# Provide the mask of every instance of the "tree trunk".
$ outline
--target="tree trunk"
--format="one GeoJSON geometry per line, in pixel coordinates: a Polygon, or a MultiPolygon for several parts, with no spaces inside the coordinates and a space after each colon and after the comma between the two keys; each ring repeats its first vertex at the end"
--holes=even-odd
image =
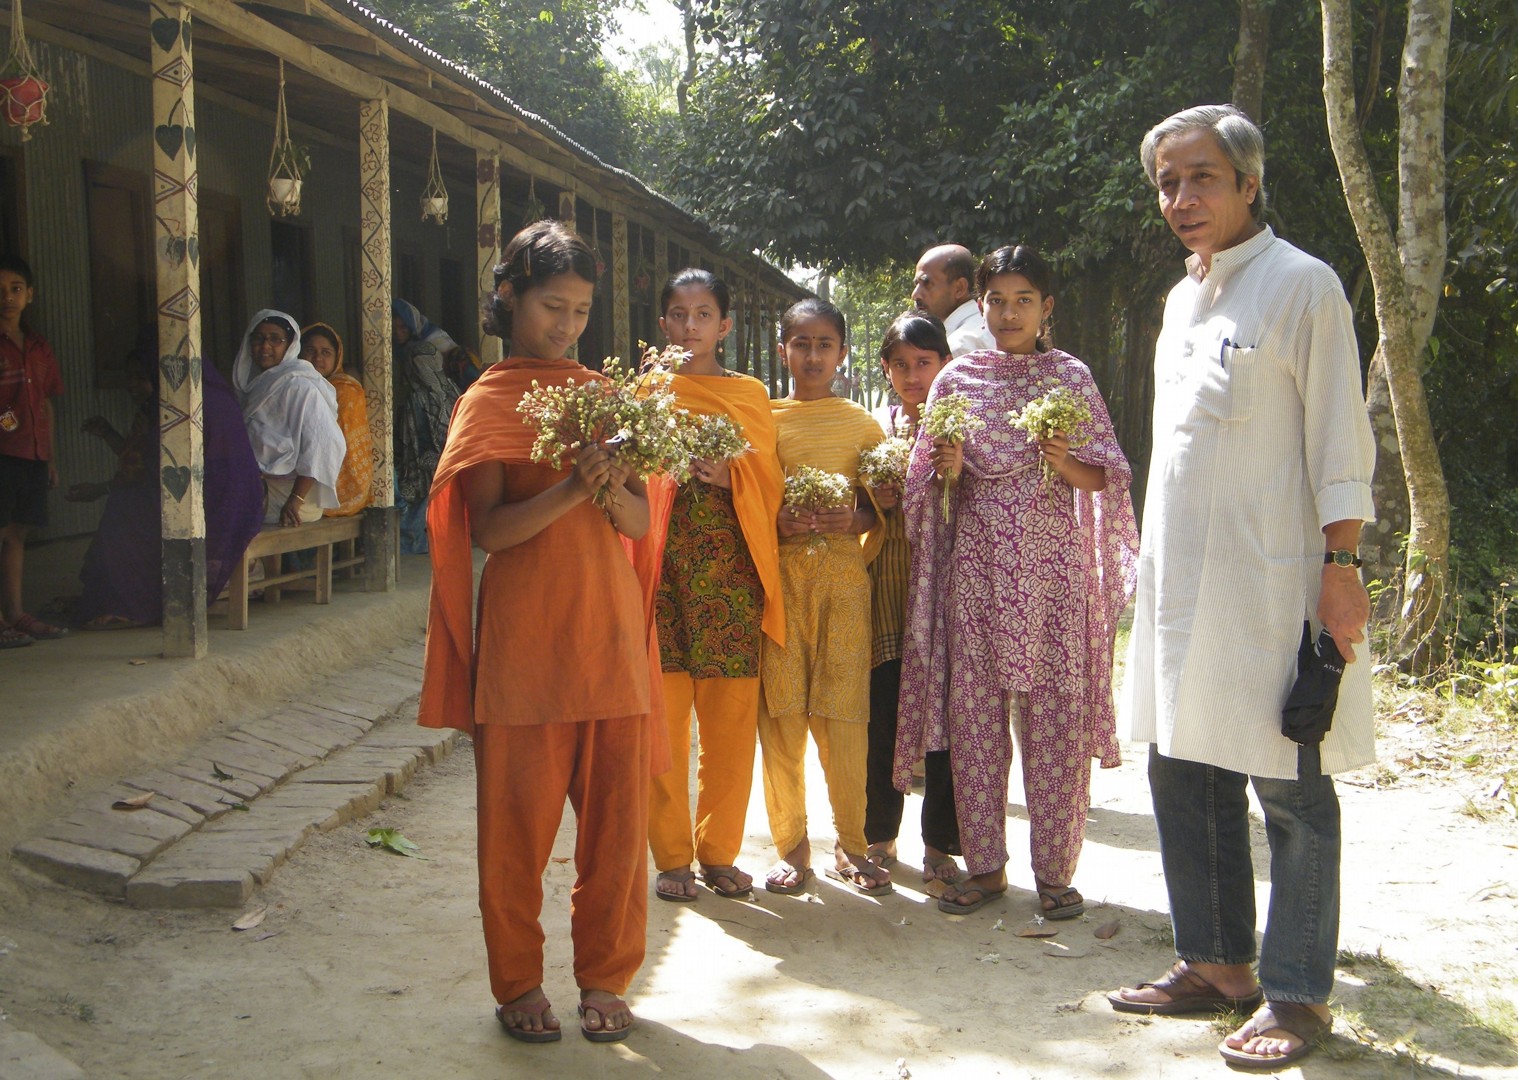
{"type": "Polygon", "coordinates": [[[696,45],[697,29],[692,0],[677,0],[677,7],[681,13],[685,51],[685,65],[676,86],[677,114],[683,119],[687,117],[689,89],[694,81],[697,70],[697,56],[696,45]]]}
{"type": "Polygon", "coordinates": [[[1452,0],[1410,0],[1398,100],[1398,228],[1395,238],[1388,217],[1378,199],[1375,181],[1357,122],[1349,0],[1322,0],[1324,91],[1329,132],[1350,212],[1373,281],[1379,337],[1377,350],[1384,364],[1408,496],[1410,527],[1404,570],[1404,600],[1394,653],[1396,661],[1420,671],[1428,666],[1441,640],[1449,542],[1449,501],[1421,378],[1421,362],[1433,321],[1446,252],[1444,124],[1444,91],[1452,0]]]}
{"type": "Polygon", "coordinates": [[[1270,19],[1269,0],[1239,0],[1239,28],[1234,57],[1234,78],[1232,92],[1232,103],[1242,110],[1257,124],[1263,126],[1263,93],[1268,52],[1270,19]]]}

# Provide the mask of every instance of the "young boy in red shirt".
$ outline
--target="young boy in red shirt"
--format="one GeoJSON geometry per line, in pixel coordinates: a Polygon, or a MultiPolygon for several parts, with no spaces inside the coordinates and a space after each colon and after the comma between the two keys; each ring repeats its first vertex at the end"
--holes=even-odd
{"type": "Polygon", "coordinates": [[[47,491],[59,484],[54,449],[54,414],[51,399],[63,393],[57,362],[46,340],[22,326],[22,314],[35,297],[31,267],[18,256],[4,255],[0,257],[0,648],[21,647],[40,639],[63,637],[67,630],[45,623],[24,612],[22,605],[22,580],[26,533],[30,528],[47,525],[47,491]]]}

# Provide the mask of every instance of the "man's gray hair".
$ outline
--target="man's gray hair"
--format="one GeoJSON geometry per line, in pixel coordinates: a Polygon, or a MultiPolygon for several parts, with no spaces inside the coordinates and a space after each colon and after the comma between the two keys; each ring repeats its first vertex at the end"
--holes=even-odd
{"type": "Polygon", "coordinates": [[[1229,163],[1240,177],[1253,176],[1261,184],[1250,210],[1256,222],[1264,221],[1266,198],[1263,183],[1265,167],[1264,140],[1261,131],[1243,111],[1230,104],[1197,106],[1178,112],[1152,127],[1143,138],[1140,149],[1141,159],[1149,182],[1157,188],[1156,161],[1158,145],[1166,139],[1195,130],[1208,130],[1215,136],[1229,163]]]}

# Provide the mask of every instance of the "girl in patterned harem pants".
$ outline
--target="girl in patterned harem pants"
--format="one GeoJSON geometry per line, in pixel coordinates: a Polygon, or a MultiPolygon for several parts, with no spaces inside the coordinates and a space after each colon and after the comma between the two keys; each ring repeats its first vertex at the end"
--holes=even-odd
{"type": "Polygon", "coordinates": [[[1070,885],[1084,837],[1092,757],[1108,768],[1119,763],[1110,675],[1116,621],[1133,590],[1138,535],[1127,491],[1131,475],[1100,394],[1085,364],[1040,342],[1040,326],[1053,309],[1050,274],[1042,260],[1025,248],[1002,248],[987,257],[976,277],[982,310],[1000,351],[976,352],[949,363],[935,381],[926,408],[951,395],[962,395],[984,426],[961,445],[919,437],[908,467],[904,519],[913,551],[893,782],[904,791],[917,755],[948,749],[968,879],[946,889],[938,907],[953,914],[977,910],[1005,892],[1007,778],[1015,731],[1021,743],[1034,875],[1043,916],[1068,919],[1083,912],[1083,897],[1070,885]],[[1090,411],[1080,430],[1032,442],[1011,418],[1055,387],[1063,388],[1090,411]],[[957,476],[945,521],[942,476],[957,476]]]}
{"type": "Polygon", "coordinates": [[[691,479],[680,487],[671,512],[655,612],[673,768],[652,781],[649,841],[658,872],[654,893],[660,900],[687,903],[697,899],[695,860],[701,880],[717,895],[734,899],[751,896],[752,877],[734,865],[742,843],[753,772],[759,706],[761,637],[785,643],[776,520],[782,500],[783,485],[768,394],[759,380],[722,368],[717,350],[731,327],[728,287],[705,269],[687,268],[672,276],[662,289],[660,326],[671,343],[686,351],[688,357],[668,382],[679,407],[701,416],[725,416],[740,428],[750,449],[730,461],[693,460],[691,479]],[[698,729],[695,815],[691,813],[689,754],[693,726],[698,729]]]}

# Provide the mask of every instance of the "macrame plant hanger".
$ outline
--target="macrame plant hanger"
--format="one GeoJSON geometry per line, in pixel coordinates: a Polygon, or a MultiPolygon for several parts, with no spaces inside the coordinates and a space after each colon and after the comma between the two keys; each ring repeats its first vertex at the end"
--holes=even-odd
{"type": "Polygon", "coordinates": [[[275,135],[270,160],[266,204],[271,214],[278,217],[299,215],[301,207],[302,171],[298,153],[290,136],[286,104],[285,75],[284,63],[282,57],[279,61],[279,75],[275,135]]]}
{"type": "Polygon", "coordinates": [[[448,214],[448,195],[441,172],[437,149],[437,133],[433,128],[431,154],[427,183],[420,198],[422,221],[432,221],[440,226],[446,223],[448,214]]]}
{"type": "Polygon", "coordinates": [[[546,213],[544,204],[538,200],[535,191],[535,177],[529,175],[529,192],[523,219],[523,226],[529,225],[543,219],[546,213]]]}
{"type": "Polygon", "coordinates": [[[4,66],[0,68],[0,113],[10,125],[20,127],[22,142],[30,139],[32,125],[47,124],[46,114],[48,83],[41,78],[24,33],[22,0],[12,0],[10,51],[4,66]]]}

